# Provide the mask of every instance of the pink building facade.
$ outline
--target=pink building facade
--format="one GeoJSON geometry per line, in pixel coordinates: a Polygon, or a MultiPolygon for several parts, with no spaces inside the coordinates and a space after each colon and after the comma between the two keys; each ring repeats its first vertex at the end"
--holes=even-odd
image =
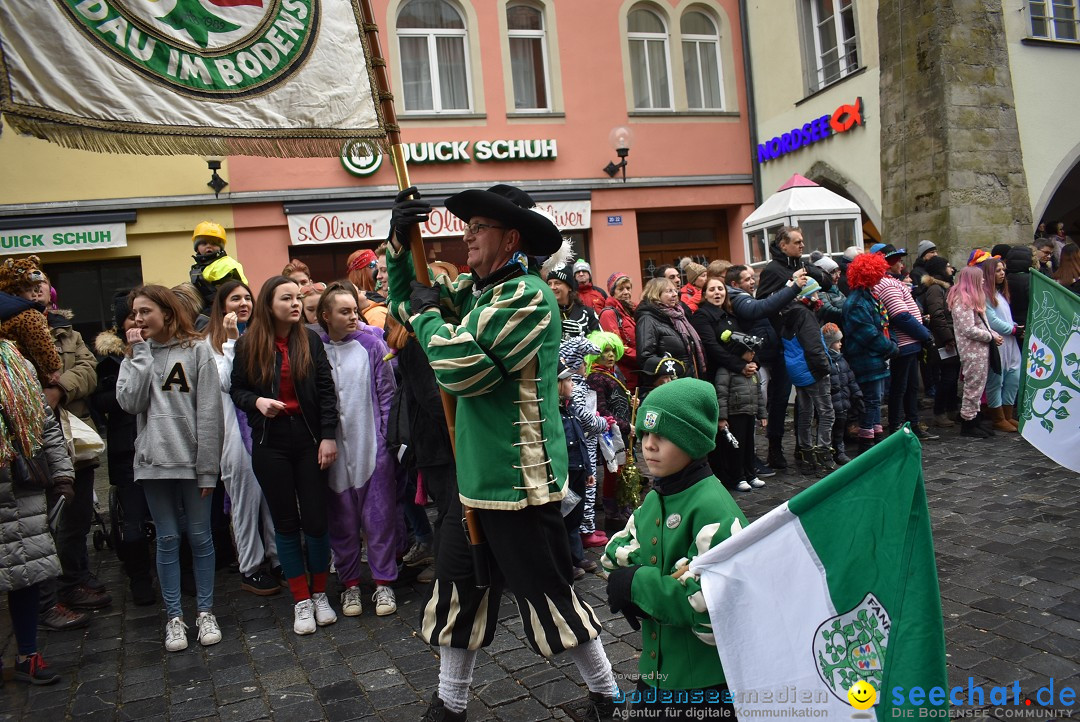
{"type": "MultiPolygon", "coordinates": [[[[430,257],[462,264],[461,224],[440,206],[443,198],[462,189],[508,183],[523,187],[556,218],[580,255],[590,261],[599,286],[614,270],[631,274],[637,290],[655,267],[684,255],[742,261],[741,222],[755,207],[737,0],[588,0],[375,0],[383,51],[389,62],[402,141],[408,145],[410,179],[437,208],[424,231],[430,257]],[[625,176],[604,172],[629,134],[625,176]]],[[[346,146],[342,158],[313,159],[228,158],[236,253],[255,287],[295,257],[307,262],[319,281],[344,276],[345,258],[355,249],[375,246],[386,238],[396,179],[388,157],[363,155],[346,146]]]]}

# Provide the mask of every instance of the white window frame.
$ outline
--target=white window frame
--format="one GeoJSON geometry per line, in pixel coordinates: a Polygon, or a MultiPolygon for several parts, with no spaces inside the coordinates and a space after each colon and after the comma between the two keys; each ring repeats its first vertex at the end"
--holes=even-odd
{"type": "MultiPolygon", "coordinates": [[[[401,59],[400,64],[404,75],[404,54],[401,38],[426,38],[432,94],[432,108],[412,109],[405,107],[406,100],[403,92],[402,97],[403,114],[464,114],[473,112],[473,91],[467,18],[460,8],[447,0],[441,0],[459,16],[464,27],[460,29],[442,29],[402,28],[395,22],[396,33],[398,40],[398,52],[401,59]],[[442,95],[437,50],[437,39],[445,37],[460,38],[465,67],[466,92],[467,108],[442,109],[442,95]]],[[[401,10],[408,4],[404,2],[398,12],[399,18],[401,10]]]]}
{"type": "MultiPolygon", "coordinates": [[[[639,111],[666,110],[674,110],[674,81],[672,73],[671,59],[670,28],[665,17],[654,9],[644,5],[638,5],[631,8],[626,17],[627,27],[627,36],[630,63],[634,62],[633,45],[635,41],[643,44],[643,58],[647,80],[646,86],[649,97],[649,105],[640,107],[636,103],[637,98],[633,98],[633,109],[639,111]],[[668,96],[666,105],[657,105],[652,97],[652,73],[649,61],[648,42],[662,42],[664,50],[665,68],[667,75],[668,96]],[[664,28],[664,32],[660,33],[632,31],[628,28],[630,15],[638,11],[648,13],[656,17],[664,28]]],[[[631,67],[631,89],[633,92],[632,71],[631,67]]]]}
{"type": "Polygon", "coordinates": [[[855,0],[830,0],[836,5],[831,20],[820,20],[818,12],[818,3],[826,0],[807,0],[809,6],[810,32],[813,50],[814,84],[811,90],[816,91],[842,79],[859,69],[858,58],[859,54],[857,22],[855,15],[855,0]],[[828,23],[832,23],[837,45],[832,50],[836,52],[839,71],[837,77],[826,80],[824,56],[830,50],[822,48],[821,35],[821,28],[828,23]],[[850,39],[845,38],[842,18],[845,11],[851,11],[855,31],[850,39]],[[846,48],[849,42],[855,45],[856,62],[853,66],[848,62],[846,48]],[[843,7],[846,1],[848,7],[843,7]]]}
{"type": "MultiPolygon", "coordinates": [[[[530,30],[515,30],[509,29],[509,18],[507,18],[508,50],[510,45],[509,41],[515,39],[539,39],[541,46],[543,80],[547,105],[533,108],[518,107],[516,95],[513,99],[515,111],[520,112],[546,112],[552,109],[552,103],[547,32],[547,20],[545,8],[539,7],[527,2],[515,2],[506,5],[506,13],[516,7],[526,7],[538,13],[542,22],[540,31],[530,30]]],[[[512,50],[510,56],[511,89],[513,90],[513,83],[512,50]]]]}
{"type": "Polygon", "coordinates": [[[715,29],[715,35],[702,35],[682,33],[680,24],[680,40],[682,44],[684,67],[687,59],[687,45],[692,43],[693,51],[696,56],[698,64],[697,84],[700,95],[704,99],[704,80],[701,70],[704,63],[699,49],[702,44],[710,44],[714,46],[716,62],[720,104],[718,107],[704,106],[696,108],[689,104],[689,88],[687,88],[687,106],[689,110],[722,111],[727,107],[725,92],[724,81],[723,49],[721,43],[720,24],[714,16],[697,7],[686,10],[684,14],[691,12],[695,12],[706,17],[715,29]]]}
{"type": "Polygon", "coordinates": [[[1027,0],[1026,5],[1030,37],[1051,40],[1059,42],[1080,43],[1080,9],[1078,0],[1027,0]],[[1058,37],[1057,28],[1057,22],[1070,22],[1067,18],[1057,19],[1056,11],[1059,7],[1071,9],[1072,13],[1073,37],[1058,37]],[[1041,20],[1045,25],[1047,32],[1043,34],[1035,34],[1034,23],[1036,19],[1041,20]],[[1033,6],[1042,6],[1042,14],[1036,16],[1033,6]],[[1051,15],[1045,15],[1048,11],[1051,15]]]}

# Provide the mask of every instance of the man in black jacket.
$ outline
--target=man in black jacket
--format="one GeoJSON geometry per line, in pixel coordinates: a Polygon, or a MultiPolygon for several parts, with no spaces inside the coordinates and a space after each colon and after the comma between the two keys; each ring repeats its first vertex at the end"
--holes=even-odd
{"type": "MultiPolygon", "coordinates": [[[[774,241],[770,245],[771,260],[762,270],[758,284],[757,299],[761,301],[790,287],[805,285],[809,267],[802,258],[805,245],[801,229],[785,225],[777,231],[774,241]]],[[[767,351],[762,354],[770,378],[768,386],[767,401],[768,418],[767,431],[769,450],[766,464],[775,469],[786,469],[787,464],[783,454],[782,445],[788,401],[791,391],[791,384],[783,357],[777,346],[772,354],[767,351]]],[[[769,319],[774,333],[773,338],[779,339],[782,322],[782,312],[776,312],[769,319]]]]}

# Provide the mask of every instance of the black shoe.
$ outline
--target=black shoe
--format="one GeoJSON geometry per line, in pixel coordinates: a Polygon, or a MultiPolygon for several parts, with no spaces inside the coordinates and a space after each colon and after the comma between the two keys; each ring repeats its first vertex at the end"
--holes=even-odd
{"type": "Polygon", "coordinates": [[[67,607],[77,610],[94,610],[101,609],[110,605],[112,601],[111,595],[106,592],[95,590],[84,585],[80,585],[60,593],[60,599],[67,607]]]}
{"type": "Polygon", "coordinates": [[[813,456],[814,461],[817,467],[826,473],[837,469],[832,457],[833,453],[831,449],[827,447],[815,447],[809,451],[813,456]]]}
{"type": "Polygon", "coordinates": [[[103,592],[107,591],[106,586],[95,576],[91,574],[88,579],[84,582],[84,586],[94,590],[103,592]]]}
{"type": "Polygon", "coordinates": [[[257,569],[252,575],[242,575],[240,588],[258,596],[272,596],[280,593],[281,587],[277,580],[271,575],[263,572],[257,569]]]}
{"type": "Polygon", "coordinates": [[[787,463],[784,457],[781,439],[769,439],[769,449],[766,462],[768,466],[777,471],[781,471],[787,469],[787,463]]]}
{"type": "Polygon", "coordinates": [[[271,568],[270,573],[271,575],[281,587],[288,587],[288,582],[284,575],[282,567],[278,565],[271,568]]]}
{"type": "Polygon", "coordinates": [[[572,579],[575,581],[582,579],[586,576],[585,570],[580,567],[576,566],[572,568],[572,579]]]}
{"type": "Polygon", "coordinates": [[[27,682],[34,685],[50,685],[60,681],[60,676],[49,668],[39,653],[34,653],[21,662],[16,660],[13,678],[19,681],[27,682]]]}
{"type": "Polygon", "coordinates": [[[154,592],[152,579],[148,576],[132,579],[130,582],[130,588],[132,601],[137,606],[149,606],[155,604],[156,600],[156,595],[154,592]]]}
{"type": "Polygon", "coordinates": [[[920,424],[916,423],[911,425],[911,429],[913,434],[922,441],[935,440],[940,439],[940,436],[928,430],[924,430],[920,424]]]}
{"type": "Polygon", "coordinates": [[[598,566],[595,561],[586,558],[574,565],[587,573],[593,573],[597,571],[598,566]]]}
{"type": "Polygon", "coordinates": [[[800,449],[796,451],[796,463],[799,473],[805,475],[815,475],[817,471],[817,466],[813,449],[800,449]]]}
{"type": "Polygon", "coordinates": [[[985,417],[982,411],[979,411],[972,421],[981,429],[987,433],[987,437],[991,437],[995,435],[993,427],[993,422],[989,419],[985,417]]]}
{"type": "Polygon", "coordinates": [[[969,420],[961,419],[961,428],[960,435],[981,439],[989,438],[992,433],[977,424],[975,419],[969,420]]]}
{"type": "Polygon", "coordinates": [[[851,462],[851,458],[846,455],[843,451],[839,451],[834,454],[833,459],[834,463],[838,466],[842,466],[847,464],[851,462]]]}
{"type": "Polygon", "coordinates": [[[74,611],[68,608],[63,604],[58,603],[39,615],[39,629],[50,631],[63,631],[82,628],[86,627],[90,622],[90,614],[74,611]]]}
{"type": "Polygon", "coordinates": [[[614,719],[618,709],[622,705],[617,705],[613,697],[595,692],[589,692],[588,703],[583,714],[583,719],[589,722],[600,722],[614,719]]]}
{"type": "Polygon", "coordinates": [[[776,471],[772,468],[764,463],[755,455],[754,460],[754,466],[755,476],[758,478],[768,478],[776,475],[776,471]]]}
{"type": "Polygon", "coordinates": [[[455,713],[447,709],[436,691],[432,696],[429,706],[420,722],[465,722],[467,718],[467,711],[463,711],[459,713],[455,713]]]}

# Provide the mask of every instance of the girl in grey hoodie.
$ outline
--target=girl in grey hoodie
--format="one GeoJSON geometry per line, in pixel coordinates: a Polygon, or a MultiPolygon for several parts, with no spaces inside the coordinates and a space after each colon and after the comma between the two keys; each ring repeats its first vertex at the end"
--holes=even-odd
{"type": "Polygon", "coordinates": [[[219,377],[213,353],[191,326],[190,316],[169,289],[152,284],[134,289],[129,297],[137,326],[126,333],[131,355],[121,363],[116,390],[117,402],[127,412],[137,416],[138,433],[134,461],[135,480],[142,484],[157,533],[157,569],[168,618],[164,645],[169,652],[187,648],[187,636],[181,606],[179,550],[181,506],[187,522],[186,530],[193,554],[197,594],[198,640],[205,646],[219,642],[222,635],[212,612],[215,560],[210,524],[211,496],[217,482],[223,442],[223,416],[219,377]]]}

